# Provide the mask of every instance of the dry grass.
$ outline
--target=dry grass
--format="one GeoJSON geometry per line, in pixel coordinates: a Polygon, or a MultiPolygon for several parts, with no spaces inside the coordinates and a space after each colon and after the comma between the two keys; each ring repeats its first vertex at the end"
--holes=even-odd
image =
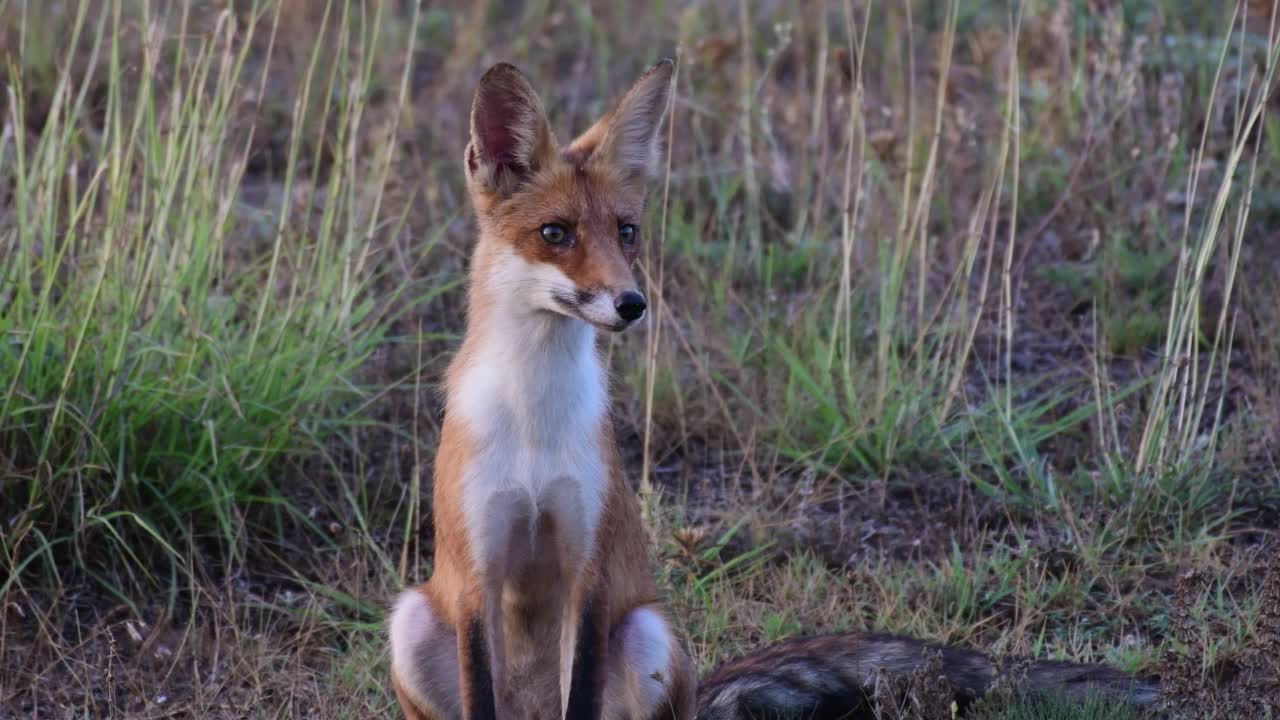
{"type": "MultiPolygon", "coordinates": [[[[558,8],[550,4],[60,1],[0,0],[0,56],[5,62],[0,168],[0,717],[392,717],[379,623],[395,588],[430,573],[430,461],[438,428],[439,374],[462,326],[461,282],[472,234],[459,165],[473,83],[491,62],[513,60],[534,79],[562,137],[584,127],[639,70],[661,55],[679,57],[668,183],[653,197],[645,270],[656,311],[644,330],[608,341],[623,449],[645,499],[663,580],[703,667],[786,635],[867,628],[983,647],[994,653],[1108,661],[1129,670],[1164,671],[1187,709],[1211,713],[1275,685],[1275,582],[1280,545],[1280,315],[1275,55],[1268,2],[1231,16],[1218,2],[685,2],[558,8]]],[[[1083,711],[991,708],[990,717],[1102,717],[1106,709],[1083,711]]]]}

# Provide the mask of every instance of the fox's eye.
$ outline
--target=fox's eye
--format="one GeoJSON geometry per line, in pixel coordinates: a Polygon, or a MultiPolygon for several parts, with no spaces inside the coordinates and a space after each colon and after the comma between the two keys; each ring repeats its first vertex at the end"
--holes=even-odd
{"type": "Polygon", "coordinates": [[[540,232],[543,239],[547,242],[554,245],[560,245],[566,243],[569,237],[569,234],[565,227],[561,225],[552,223],[541,225],[540,232]]]}
{"type": "Polygon", "coordinates": [[[619,228],[619,232],[622,243],[629,246],[635,242],[638,231],[637,227],[632,224],[624,224],[619,228]]]}

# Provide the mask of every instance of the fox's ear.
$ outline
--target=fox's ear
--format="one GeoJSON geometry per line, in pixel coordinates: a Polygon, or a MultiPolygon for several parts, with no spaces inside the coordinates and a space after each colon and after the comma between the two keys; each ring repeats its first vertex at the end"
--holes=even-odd
{"type": "MultiPolygon", "coordinates": [[[[668,106],[674,69],[674,62],[666,58],[648,69],[623,97],[614,111],[592,131],[604,132],[597,145],[590,153],[592,161],[621,168],[624,174],[639,179],[654,178],[660,174],[663,145],[660,128],[668,106]]],[[[586,140],[591,131],[581,139],[586,140]]]]}
{"type": "Polygon", "coordinates": [[[555,142],[541,102],[526,77],[513,65],[502,62],[489,69],[481,79],[474,98],[471,113],[471,139],[466,149],[465,164],[468,178],[482,190],[503,197],[511,195],[555,157],[555,142]]]}

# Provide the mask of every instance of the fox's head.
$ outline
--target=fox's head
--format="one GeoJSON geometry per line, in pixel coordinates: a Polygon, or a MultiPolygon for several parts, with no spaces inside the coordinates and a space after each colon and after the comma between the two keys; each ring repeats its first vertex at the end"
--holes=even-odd
{"type": "Polygon", "coordinates": [[[644,236],[642,225],[646,182],[656,175],[662,155],[660,127],[668,101],[674,64],[667,59],[651,67],[622,98],[615,108],[567,146],[558,146],[539,98],[524,75],[511,64],[495,65],[482,77],[472,105],[470,141],[464,154],[469,193],[481,227],[481,244],[472,283],[484,283],[487,300],[503,305],[499,312],[544,311],[577,318],[603,329],[621,331],[645,315],[646,301],[631,270],[644,236]]]}

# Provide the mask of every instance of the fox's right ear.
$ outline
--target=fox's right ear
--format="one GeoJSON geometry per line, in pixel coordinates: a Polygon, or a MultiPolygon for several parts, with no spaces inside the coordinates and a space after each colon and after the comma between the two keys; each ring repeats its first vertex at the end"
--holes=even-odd
{"type": "Polygon", "coordinates": [[[512,194],[555,157],[555,142],[540,99],[524,75],[511,64],[501,63],[489,69],[481,79],[474,98],[471,113],[471,139],[466,149],[465,163],[468,179],[480,190],[505,198],[512,194]]]}

